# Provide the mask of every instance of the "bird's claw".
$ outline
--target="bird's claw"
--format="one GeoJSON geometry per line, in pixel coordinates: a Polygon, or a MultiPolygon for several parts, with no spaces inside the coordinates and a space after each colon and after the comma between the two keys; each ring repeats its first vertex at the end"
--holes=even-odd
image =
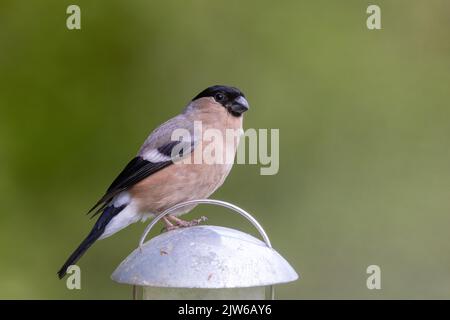
{"type": "Polygon", "coordinates": [[[195,226],[200,224],[203,222],[207,221],[207,217],[203,216],[197,219],[194,219],[189,221],[183,220],[173,216],[169,216],[168,218],[174,223],[169,223],[171,224],[166,223],[166,225],[161,231],[161,233],[166,232],[177,229],[195,226]]]}
{"type": "Polygon", "coordinates": [[[180,219],[179,219],[175,222],[175,226],[183,228],[184,227],[189,227],[198,225],[205,221],[207,221],[207,217],[203,216],[200,217],[200,218],[187,221],[180,219]]]}

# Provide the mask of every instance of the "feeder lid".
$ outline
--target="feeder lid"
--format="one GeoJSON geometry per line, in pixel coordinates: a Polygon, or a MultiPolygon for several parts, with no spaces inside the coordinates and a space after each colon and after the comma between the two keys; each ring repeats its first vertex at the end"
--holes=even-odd
{"type": "Polygon", "coordinates": [[[146,242],[131,253],[118,267],[112,275],[112,279],[117,282],[141,286],[187,288],[229,288],[263,286],[293,281],[298,279],[298,275],[285,259],[273,249],[260,240],[248,234],[233,229],[216,226],[196,226],[173,230],[159,235],[146,242]]]}

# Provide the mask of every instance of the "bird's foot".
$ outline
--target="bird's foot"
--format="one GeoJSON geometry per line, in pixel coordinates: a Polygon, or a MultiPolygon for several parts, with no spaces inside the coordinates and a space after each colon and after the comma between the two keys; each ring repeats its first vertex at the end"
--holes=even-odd
{"type": "Polygon", "coordinates": [[[176,229],[180,228],[179,227],[171,223],[169,219],[167,217],[163,217],[162,219],[165,225],[162,229],[161,232],[162,233],[176,229]]]}
{"type": "Polygon", "coordinates": [[[170,220],[176,225],[174,226],[183,227],[189,227],[198,225],[203,222],[208,220],[207,219],[205,216],[200,217],[200,218],[188,221],[180,219],[180,218],[174,216],[170,216],[169,214],[168,219],[170,220]]]}
{"type": "Polygon", "coordinates": [[[198,225],[203,222],[207,221],[207,217],[203,216],[197,219],[191,220],[189,221],[183,220],[179,218],[174,216],[168,215],[168,216],[163,218],[164,224],[165,222],[165,226],[162,230],[162,232],[165,232],[181,228],[189,227],[198,225]]]}

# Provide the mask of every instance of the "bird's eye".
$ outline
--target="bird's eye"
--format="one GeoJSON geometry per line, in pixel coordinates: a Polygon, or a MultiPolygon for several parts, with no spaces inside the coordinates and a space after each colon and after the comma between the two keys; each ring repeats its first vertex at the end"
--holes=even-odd
{"type": "Polygon", "coordinates": [[[225,98],[224,94],[220,93],[217,93],[215,96],[215,100],[219,102],[224,100],[225,98]]]}

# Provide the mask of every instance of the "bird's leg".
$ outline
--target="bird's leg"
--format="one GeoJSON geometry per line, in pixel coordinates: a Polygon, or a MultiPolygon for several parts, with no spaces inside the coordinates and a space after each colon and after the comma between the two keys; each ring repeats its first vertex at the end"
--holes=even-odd
{"type": "Polygon", "coordinates": [[[171,223],[169,219],[167,218],[169,217],[163,217],[162,219],[165,225],[165,226],[162,230],[161,232],[164,232],[172,230],[179,228],[179,227],[171,223]]]}
{"type": "Polygon", "coordinates": [[[199,225],[202,222],[206,221],[208,219],[204,216],[200,217],[200,218],[189,221],[183,220],[175,216],[169,215],[167,216],[168,220],[172,221],[175,225],[174,227],[187,227],[199,225]]]}

